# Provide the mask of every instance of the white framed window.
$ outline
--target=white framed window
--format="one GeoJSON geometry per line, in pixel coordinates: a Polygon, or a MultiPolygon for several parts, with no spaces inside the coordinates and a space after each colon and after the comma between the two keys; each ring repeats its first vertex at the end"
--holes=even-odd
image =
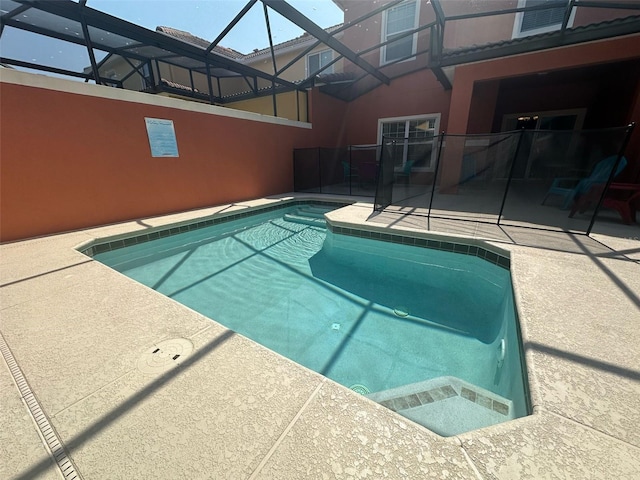
{"type": "Polygon", "coordinates": [[[402,141],[403,146],[401,155],[396,155],[394,169],[400,171],[434,171],[437,151],[434,139],[439,131],[440,113],[435,114],[427,114],[404,117],[384,118],[378,120],[378,144],[382,143],[384,137],[402,141]]]}
{"type": "MultiPolygon", "coordinates": [[[[557,6],[558,0],[518,0],[518,8],[540,6],[549,3],[555,3],[556,6],[552,6],[546,9],[534,10],[522,12],[518,12],[515,19],[513,33],[513,38],[517,38],[544,33],[555,31],[560,29],[563,22],[566,10],[566,5],[557,6]]],[[[571,28],[575,15],[575,8],[573,8],[567,26],[571,28]]]]}
{"type": "MultiPolygon", "coordinates": [[[[307,56],[307,76],[311,75],[327,65],[333,60],[333,54],[332,50],[328,49],[321,51],[312,53],[307,56]]],[[[322,71],[322,74],[326,74],[333,73],[333,65],[322,71]]]]}
{"type": "MultiPolygon", "coordinates": [[[[382,31],[382,42],[390,41],[403,34],[418,27],[419,15],[419,4],[417,0],[408,0],[383,12],[382,31]]],[[[399,39],[382,47],[380,64],[382,65],[405,58],[407,60],[411,59],[409,57],[415,54],[417,46],[417,34],[413,34],[399,39]]]]}

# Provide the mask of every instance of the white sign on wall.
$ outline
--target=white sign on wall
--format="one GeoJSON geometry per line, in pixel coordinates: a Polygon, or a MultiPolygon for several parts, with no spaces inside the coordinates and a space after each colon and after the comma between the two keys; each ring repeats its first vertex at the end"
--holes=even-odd
{"type": "Polygon", "coordinates": [[[172,120],[149,118],[145,117],[146,127],[151,151],[152,157],[179,157],[175,132],[172,120]]]}

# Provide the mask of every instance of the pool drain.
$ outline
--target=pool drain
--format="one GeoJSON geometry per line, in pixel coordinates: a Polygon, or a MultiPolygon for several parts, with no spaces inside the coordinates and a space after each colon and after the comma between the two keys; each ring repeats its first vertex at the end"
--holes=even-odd
{"type": "Polygon", "coordinates": [[[349,388],[354,391],[362,395],[366,395],[370,393],[370,390],[365,386],[361,384],[355,384],[349,387],[349,388]]]}
{"type": "Polygon", "coordinates": [[[406,317],[409,315],[409,311],[407,307],[403,306],[398,306],[393,309],[394,314],[399,317],[406,317]]]}
{"type": "Polygon", "coordinates": [[[192,352],[193,348],[193,344],[187,339],[180,338],[176,339],[166,340],[156,344],[145,352],[138,360],[136,365],[139,370],[146,374],[156,374],[161,373],[181,363],[188,354],[192,352]]]}

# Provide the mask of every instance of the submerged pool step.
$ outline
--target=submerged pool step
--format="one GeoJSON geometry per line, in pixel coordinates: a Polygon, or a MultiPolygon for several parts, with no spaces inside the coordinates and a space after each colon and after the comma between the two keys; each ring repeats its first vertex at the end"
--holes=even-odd
{"type": "Polygon", "coordinates": [[[295,215],[306,217],[317,218],[324,219],[324,215],[333,209],[325,209],[314,207],[301,207],[296,210],[295,215]]]}
{"type": "Polygon", "coordinates": [[[326,228],[326,222],[323,218],[319,218],[311,217],[295,214],[285,214],[283,217],[285,221],[300,224],[319,227],[326,228]]]}
{"type": "Polygon", "coordinates": [[[418,423],[443,436],[449,436],[500,423],[515,417],[511,400],[455,377],[445,376],[392,389],[365,395],[370,399],[418,423]]]}

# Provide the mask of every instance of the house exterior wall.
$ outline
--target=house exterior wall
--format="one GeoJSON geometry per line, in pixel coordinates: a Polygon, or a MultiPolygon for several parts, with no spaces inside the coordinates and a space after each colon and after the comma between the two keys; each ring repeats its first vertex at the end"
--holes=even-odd
{"type": "MultiPolygon", "coordinates": [[[[361,22],[356,23],[344,31],[342,41],[346,46],[357,53],[383,41],[382,37],[383,33],[384,13],[380,13],[361,22]]],[[[379,3],[356,0],[346,0],[341,2],[345,10],[344,18],[345,24],[353,21],[379,7],[379,3]]],[[[430,5],[421,4],[419,10],[419,24],[423,25],[436,20],[430,5]]],[[[364,60],[377,67],[381,65],[381,54],[380,49],[376,49],[361,56],[364,60]]],[[[416,51],[421,51],[427,49],[429,45],[429,28],[418,35],[416,51]]],[[[413,60],[409,60],[403,63],[401,68],[405,70],[412,68],[412,64],[420,62],[425,63],[423,58],[417,58],[413,60]]],[[[342,69],[349,71],[362,72],[357,66],[347,63],[342,69]]]]}
{"type": "MultiPolygon", "coordinates": [[[[471,115],[490,118],[489,110],[493,107],[495,116],[494,125],[485,124],[484,132],[495,130],[502,114],[517,107],[525,110],[536,111],[547,109],[574,108],[579,106],[595,108],[598,92],[602,92],[602,87],[584,82],[572,85],[554,85],[514,93],[502,92],[502,98],[496,97],[496,103],[476,99],[474,88],[484,82],[493,82],[505,79],[594,65],[640,59],[640,42],[637,35],[594,42],[470,64],[457,66],[452,90],[450,108],[446,131],[454,134],[475,133],[483,127],[471,115]]],[[[611,86],[615,91],[616,102],[608,102],[606,108],[618,121],[617,126],[631,121],[638,122],[640,118],[631,110],[632,104],[623,101],[624,92],[618,86],[611,86]]],[[[443,181],[453,183],[459,178],[461,163],[449,159],[443,173],[443,181]]],[[[636,131],[632,139],[632,144],[627,152],[635,170],[640,154],[636,147],[640,133],[636,131]]],[[[627,97],[632,99],[640,87],[636,80],[627,86],[627,97]]],[[[620,81],[620,85],[626,85],[625,81],[620,81]]]]}
{"type": "MultiPolygon", "coordinates": [[[[574,27],[583,26],[591,24],[620,18],[624,18],[629,16],[638,15],[638,10],[615,9],[597,8],[588,8],[585,7],[576,9],[575,18],[573,24],[574,27]]],[[[620,0],[615,3],[623,4],[626,3],[638,3],[633,0],[620,0]]]]}
{"type": "MultiPolygon", "coordinates": [[[[470,19],[447,21],[444,29],[443,48],[448,49],[453,49],[491,43],[511,39],[513,31],[516,14],[495,15],[470,19]]],[[[481,4],[477,4],[474,13],[478,13],[503,10],[517,7],[518,0],[485,0],[481,4]]],[[[444,12],[448,16],[470,13],[469,2],[456,1],[443,3],[444,12]]]]}
{"type": "Polygon", "coordinates": [[[348,103],[345,111],[347,130],[346,143],[355,145],[362,144],[374,144],[378,142],[378,120],[384,118],[405,117],[424,114],[440,114],[440,128],[447,124],[449,115],[450,92],[444,90],[431,71],[426,69],[396,79],[388,86],[380,87],[348,103]]]}
{"type": "MultiPolygon", "coordinates": [[[[326,45],[321,44],[296,62],[279,76],[284,79],[292,82],[305,79],[311,72],[307,72],[307,56],[316,53],[330,49],[326,45]]],[[[285,66],[312,44],[312,42],[297,45],[296,48],[284,49],[282,51],[276,50],[276,65],[279,70],[285,66]]],[[[273,75],[273,65],[270,53],[268,53],[246,59],[243,63],[251,67],[273,75]]],[[[333,66],[333,71],[337,73],[342,71],[342,60],[338,60],[333,66]]],[[[334,58],[338,55],[334,53],[334,58]]]]}
{"type": "MultiPolygon", "coordinates": [[[[517,13],[506,13],[474,18],[454,20],[447,20],[444,28],[443,45],[444,49],[452,50],[475,45],[483,45],[512,39],[516,30],[517,13]]],[[[343,42],[357,53],[381,42],[385,15],[381,13],[354,25],[344,32],[343,42]]],[[[440,2],[446,18],[464,14],[481,14],[487,12],[498,12],[523,6],[518,0],[485,0],[481,2],[470,0],[457,0],[440,2]]],[[[639,14],[637,10],[582,7],[575,7],[570,26],[577,27],[639,14]]],[[[351,22],[379,7],[380,3],[357,0],[341,0],[339,3],[344,10],[345,23],[351,22]]],[[[428,24],[436,19],[432,6],[427,2],[420,2],[419,16],[421,25],[428,24]]],[[[427,48],[429,44],[429,30],[419,33],[417,52],[427,48]]],[[[362,57],[374,65],[380,65],[380,48],[362,57]]],[[[358,70],[353,66],[347,66],[345,70],[358,70]]],[[[635,0],[624,0],[620,3],[631,3],[635,0]]]]}
{"type": "MultiPolygon", "coordinates": [[[[294,120],[307,121],[307,101],[305,92],[292,91],[292,92],[283,93],[276,95],[276,104],[278,117],[294,120]]],[[[253,112],[264,115],[273,115],[274,111],[273,100],[273,96],[269,96],[259,97],[241,101],[225,104],[225,107],[244,111],[253,112]]]]}
{"type": "MultiPolygon", "coordinates": [[[[149,216],[226,203],[291,191],[293,187],[292,152],[293,148],[317,145],[316,132],[321,136],[332,136],[331,127],[319,127],[316,131],[308,124],[260,116],[207,105],[12,71],[0,71],[1,90],[0,114],[3,120],[0,153],[2,159],[0,241],[7,241],[149,216]],[[179,158],[152,158],[145,126],[145,117],[173,120],[178,144],[179,158]]],[[[316,112],[320,116],[327,107],[319,100],[316,112]]]]}

